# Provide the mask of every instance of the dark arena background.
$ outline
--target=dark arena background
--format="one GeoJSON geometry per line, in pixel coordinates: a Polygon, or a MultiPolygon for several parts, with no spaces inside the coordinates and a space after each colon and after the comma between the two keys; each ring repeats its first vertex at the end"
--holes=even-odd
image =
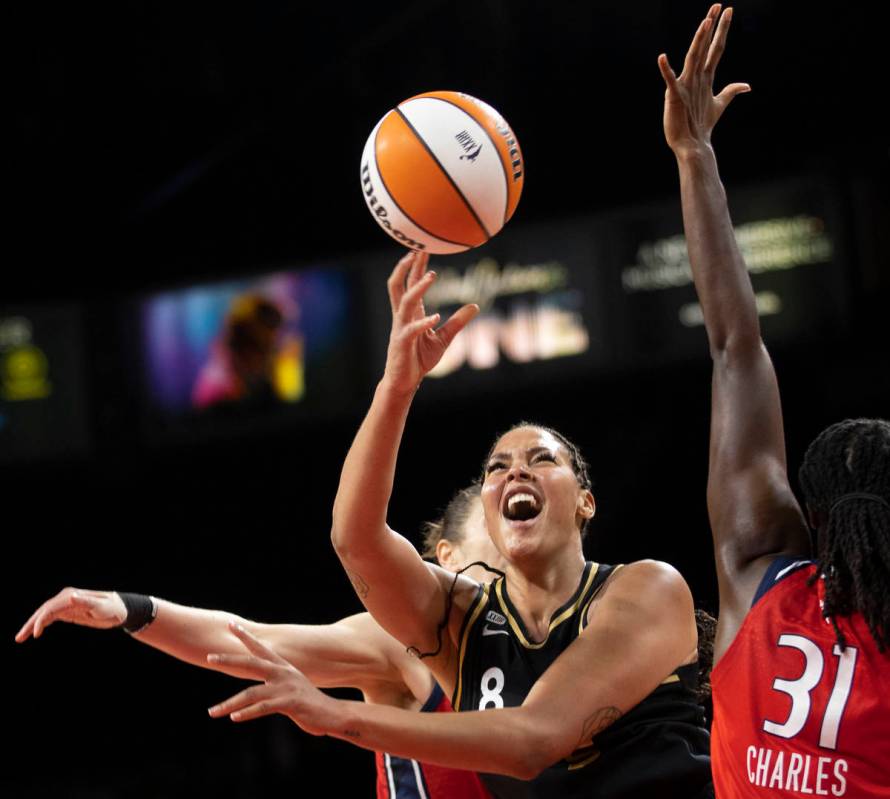
{"type": "MultiPolygon", "coordinates": [[[[371,220],[359,189],[359,159],[367,134],[389,107],[418,92],[455,88],[488,101],[509,120],[523,148],[527,179],[518,211],[503,232],[479,250],[432,260],[444,278],[479,291],[487,321],[481,351],[464,344],[443,375],[425,381],[409,420],[389,516],[393,526],[411,536],[477,473],[495,433],[521,419],[541,421],[576,439],[592,462],[599,511],[586,547],[588,558],[608,562],[660,557],[683,571],[700,605],[715,611],[716,590],[705,506],[710,363],[685,260],[675,164],[661,131],[663,85],[655,59],[664,50],[677,68],[707,4],[654,2],[294,3],[265,0],[252,3],[19,4],[7,10],[6,254],[0,286],[0,482],[3,504],[6,730],[0,793],[6,797],[295,797],[319,780],[328,796],[372,796],[373,757],[340,741],[307,736],[282,716],[241,725],[208,718],[206,708],[240,688],[232,679],[179,663],[118,633],[55,625],[41,639],[16,645],[12,636],[37,606],[64,586],[136,591],[271,622],[327,623],[361,609],[329,543],[330,513],[341,463],[382,370],[389,322],[384,277],[402,251],[371,220]],[[190,388],[232,299],[270,290],[283,300],[286,328],[299,352],[283,364],[278,402],[196,409],[190,388]]],[[[715,146],[783,393],[792,474],[807,442],[827,423],[849,416],[890,416],[890,194],[883,34],[867,5],[740,1],[717,82],[748,81],[754,91],[736,99],[716,129],[715,146]]],[[[435,301],[445,312],[457,301],[444,289],[435,301]]]]}

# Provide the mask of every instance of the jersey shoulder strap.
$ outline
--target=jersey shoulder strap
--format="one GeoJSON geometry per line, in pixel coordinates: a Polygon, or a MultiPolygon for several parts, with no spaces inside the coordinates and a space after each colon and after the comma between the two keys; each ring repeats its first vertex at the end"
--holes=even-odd
{"type": "Polygon", "coordinates": [[[812,565],[814,561],[793,556],[778,556],[769,565],[756,591],[751,604],[752,607],[772,588],[787,577],[805,567],[812,565]]]}

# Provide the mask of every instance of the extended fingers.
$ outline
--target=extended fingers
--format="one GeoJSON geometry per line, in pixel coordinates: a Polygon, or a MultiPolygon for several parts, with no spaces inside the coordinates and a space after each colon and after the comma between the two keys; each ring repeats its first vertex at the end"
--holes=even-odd
{"type": "Polygon", "coordinates": [[[394,314],[397,312],[400,303],[405,292],[405,285],[406,277],[409,271],[414,264],[415,252],[410,252],[400,259],[393,270],[388,279],[387,284],[392,310],[394,314]]]}
{"type": "Polygon", "coordinates": [[[478,305],[474,304],[468,304],[456,311],[436,333],[446,348],[458,333],[478,314],[480,309],[478,305]]]}
{"type": "Polygon", "coordinates": [[[735,83],[727,85],[714,99],[719,107],[719,112],[722,113],[735,96],[742,93],[746,93],[751,91],[750,85],[746,83],[735,83]]]}
{"type": "Polygon", "coordinates": [[[33,636],[36,638],[40,637],[45,628],[54,622],[54,612],[46,608],[42,608],[37,615],[33,624],[33,636]]]}
{"type": "Polygon", "coordinates": [[[211,717],[216,718],[235,713],[242,709],[266,700],[269,696],[273,694],[273,689],[266,685],[255,685],[244,690],[224,701],[208,709],[208,713],[211,717]]]}
{"type": "Polygon", "coordinates": [[[429,254],[416,251],[412,253],[413,257],[411,267],[408,274],[407,285],[409,289],[413,286],[425,275],[429,260],[429,254]]]}
{"type": "Polygon", "coordinates": [[[422,311],[422,307],[418,306],[426,292],[436,279],[436,273],[432,271],[426,271],[418,280],[418,281],[405,292],[402,298],[398,313],[399,321],[405,324],[412,320],[414,316],[418,311],[422,311]]]}
{"type": "Polygon", "coordinates": [[[29,637],[34,634],[34,626],[37,619],[44,610],[47,603],[46,602],[34,611],[16,635],[15,640],[21,643],[29,637]]]}
{"type": "Polygon", "coordinates": [[[63,592],[45,603],[38,609],[32,617],[33,621],[33,634],[35,638],[40,637],[45,628],[52,624],[56,619],[61,616],[62,612],[72,606],[72,599],[73,593],[69,592],[63,592]]]}
{"type": "Polygon", "coordinates": [[[709,10],[707,16],[703,19],[698,28],[685,58],[682,76],[687,76],[700,70],[702,63],[707,52],[714,21],[720,12],[721,4],[713,4],[709,10]]]}
{"type": "Polygon", "coordinates": [[[416,320],[405,326],[404,331],[405,340],[410,340],[433,328],[438,324],[440,317],[440,313],[435,313],[416,320]]]}
{"type": "Polygon", "coordinates": [[[666,54],[661,54],[658,58],[658,65],[663,78],[669,90],[676,90],[677,86],[677,78],[674,71],[670,65],[666,54]]]}
{"type": "Polygon", "coordinates": [[[720,17],[713,39],[710,45],[704,67],[704,71],[713,74],[725,49],[727,36],[733,13],[732,7],[726,9],[720,17]]]}

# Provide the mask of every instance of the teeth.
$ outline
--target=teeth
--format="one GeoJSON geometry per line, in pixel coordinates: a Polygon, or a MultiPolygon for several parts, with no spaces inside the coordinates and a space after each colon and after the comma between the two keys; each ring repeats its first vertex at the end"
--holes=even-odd
{"type": "Polygon", "coordinates": [[[536,507],[537,503],[533,495],[526,493],[517,493],[508,499],[508,508],[512,508],[516,504],[520,502],[527,502],[536,507]]]}

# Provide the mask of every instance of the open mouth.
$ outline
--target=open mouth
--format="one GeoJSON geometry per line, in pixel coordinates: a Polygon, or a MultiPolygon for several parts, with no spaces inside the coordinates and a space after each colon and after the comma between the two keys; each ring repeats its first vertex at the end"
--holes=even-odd
{"type": "Polygon", "coordinates": [[[541,503],[535,496],[527,492],[520,491],[511,495],[507,501],[503,513],[506,519],[513,521],[523,521],[535,518],[541,512],[541,503]]]}

